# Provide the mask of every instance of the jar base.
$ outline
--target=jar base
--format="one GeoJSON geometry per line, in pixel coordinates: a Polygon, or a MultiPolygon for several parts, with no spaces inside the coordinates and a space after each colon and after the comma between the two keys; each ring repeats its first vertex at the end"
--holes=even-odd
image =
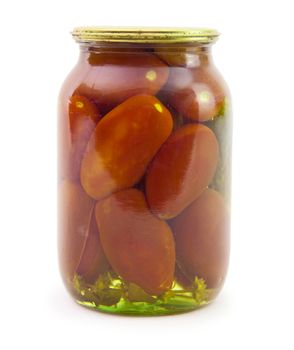
{"type": "Polygon", "coordinates": [[[153,304],[145,302],[130,302],[126,300],[121,300],[115,305],[108,306],[104,305],[97,305],[91,302],[85,301],[75,300],[78,304],[104,313],[117,314],[131,316],[158,316],[178,314],[189,312],[193,311],[207,305],[213,301],[204,302],[200,304],[195,303],[195,300],[186,300],[183,298],[178,298],[173,301],[169,301],[168,303],[161,302],[157,302],[153,304]]]}
{"type": "Polygon", "coordinates": [[[220,289],[208,289],[204,280],[196,277],[194,282],[185,288],[175,280],[171,289],[158,296],[152,296],[146,293],[143,289],[132,283],[126,283],[118,277],[114,277],[109,273],[100,276],[94,284],[85,283],[81,277],[76,275],[69,290],[77,303],[83,306],[106,313],[126,315],[143,316],[152,316],[169,315],[183,313],[195,310],[209,304],[214,300],[220,289]]]}

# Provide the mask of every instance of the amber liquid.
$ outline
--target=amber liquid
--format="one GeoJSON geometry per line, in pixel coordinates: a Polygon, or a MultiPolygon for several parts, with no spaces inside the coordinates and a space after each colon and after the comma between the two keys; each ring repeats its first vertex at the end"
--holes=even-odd
{"type": "Polygon", "coordinates": [[[78,303],[105,312],[141,315],[162,315],[189,311],[210,303],[216,296],[223,285],[227,270],[229,253],[229,210],[230,188],[231,126],[228,92],[222,79],[212,64],[209,50],[197,47],[176,48],[162,47],[143,47],[136,48],[102,47],[82,48],[80,60],[63,85],[60,96],[59,105],[59,256],[62,277],[67,288],[78,303]]]}

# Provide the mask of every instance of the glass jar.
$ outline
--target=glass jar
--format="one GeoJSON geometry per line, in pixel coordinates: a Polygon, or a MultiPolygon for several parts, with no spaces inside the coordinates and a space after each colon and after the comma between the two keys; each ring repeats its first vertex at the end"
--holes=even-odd
{"type": "Polygon", "coordinates": [[[211,302],[222,288],[227,271],[229,254],[231,127],[230,105],[228,89],[213,63],[211,53],[211,45],[218,37],[217,31],[204,29],[145,29],[84,27],[73,30],[73,37],[80,45],[80,56],[78,62],[63,84],[59,99],[59,175],[58,179],[59,205],[59,255],[61,274],[67,289],[78,303],[101,311],[124,314],[147,315],[173,314],[193,310],[211,302]]]}

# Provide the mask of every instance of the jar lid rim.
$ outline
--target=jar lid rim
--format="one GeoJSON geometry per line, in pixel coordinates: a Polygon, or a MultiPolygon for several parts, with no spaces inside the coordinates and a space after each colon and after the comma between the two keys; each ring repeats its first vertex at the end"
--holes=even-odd
{"type": "Polygon", "coordinates": [[[172,28],[164,27],[160,28],[150,27],[107,27],[88,26],[84,27],[75,27],[71,33],[75,41],[79,43],[113,42],[138,43],[194,43],[207,44],[214,43],[220,35],[217,30],[208,28],[172,28]]]}

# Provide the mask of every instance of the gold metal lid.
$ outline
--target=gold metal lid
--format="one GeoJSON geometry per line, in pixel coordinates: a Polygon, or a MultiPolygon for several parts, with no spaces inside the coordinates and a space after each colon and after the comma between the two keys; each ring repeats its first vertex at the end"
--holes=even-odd
{"type": "Polygon", "coordinates": [[[215,29],[201,28],[162,28],[144,27],[140,28],[132,27],[77,27],[72,31],[72,35],[75,40],[80,43],[112,42],[131,43],[196,43],[207,44],[215,42],[220,34],[215,29]]]}

